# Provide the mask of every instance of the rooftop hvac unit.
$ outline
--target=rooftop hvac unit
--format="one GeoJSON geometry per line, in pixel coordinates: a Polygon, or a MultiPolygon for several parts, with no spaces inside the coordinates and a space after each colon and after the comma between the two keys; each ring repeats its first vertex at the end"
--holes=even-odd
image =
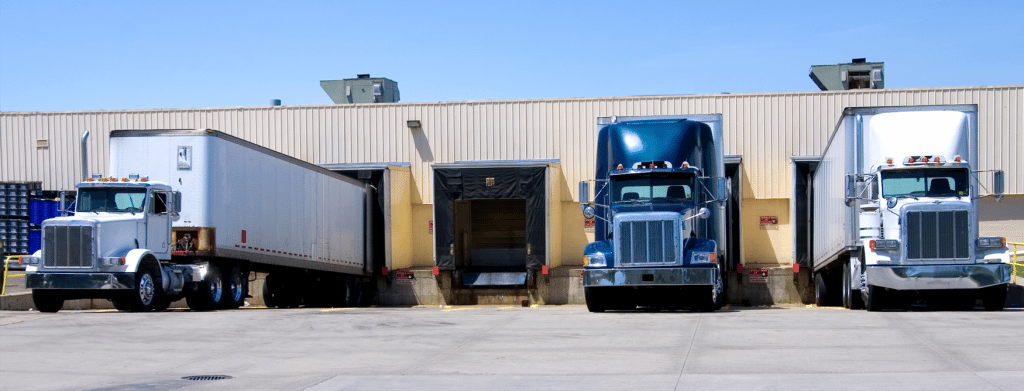
{"type": "Polygon", "coordinates": [[[809,76],[822,91],[837,90],[866,89],[884,89],[884,62],[868,62],[863,58],[856,58],[851,63],[828,65],[817,65],[811,66],[809,76]]]}
{"type": "Polygon", "coordinates": [[[321,86],[335,104],[366,103],[385,103],[398,102],[400,98],[397,82],[386,78],[371,78],[369,74],[359,74],[355,79],[331,80],[321,80],[321,86]]]}

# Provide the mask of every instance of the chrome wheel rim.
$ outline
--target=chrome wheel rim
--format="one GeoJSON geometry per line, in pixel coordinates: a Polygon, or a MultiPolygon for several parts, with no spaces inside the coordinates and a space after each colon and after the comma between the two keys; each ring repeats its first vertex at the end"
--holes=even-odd
{"type": "Polygon", "coordinates": [[[155,284],[152,277],[147,273],[143,273],[140,279],[138,292],[140,301],[143,305],[148,305],[152,302],[155,295],[155,284]]]}

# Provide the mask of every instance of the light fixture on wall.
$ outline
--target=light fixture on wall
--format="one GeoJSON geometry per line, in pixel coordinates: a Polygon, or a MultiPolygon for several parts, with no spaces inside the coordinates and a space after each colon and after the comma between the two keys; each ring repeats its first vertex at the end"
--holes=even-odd
{"type": "Polygon", "coordinates": [[[411,128],[412,129],[420,128],[421,126],[421,122],[418,120],[408,120],[407,123],[407,127],[411,128]]]}

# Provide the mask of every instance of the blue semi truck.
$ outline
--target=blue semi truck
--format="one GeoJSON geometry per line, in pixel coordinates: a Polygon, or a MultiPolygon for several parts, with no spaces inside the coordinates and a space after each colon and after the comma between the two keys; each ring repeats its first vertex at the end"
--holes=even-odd
{"type": "Polygon", "coordinates": [[[597,163],[594,201],[589,199],[589,181],[580,182],[580,199],[585,217],[595,219],[595,241],[585,247],[583,281],[586,303],[591,312],[632,309],[638,306],[665,307],[688,307],[695,310],[714,311],[723,305],[725,292],[723,274],[726,263],[726,217],[730,187],[725,176],[721,114],[641,117],[611,117],[598,119],[597,163]]]}

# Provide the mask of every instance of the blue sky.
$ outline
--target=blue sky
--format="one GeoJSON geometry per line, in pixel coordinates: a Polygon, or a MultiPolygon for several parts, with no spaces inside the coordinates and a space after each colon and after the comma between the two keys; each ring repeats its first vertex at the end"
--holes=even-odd
{"type": "Polygon", "coordinates": [[[525,1],[407,2],[371,1],[92,1],[0,0],[0,111],[52,111],[251,106],[268,105],[271,99],[281,99],[285,105],[331,104],[319,81],[354,77],[361,72],[398,81],[403,102],[795,91],[818,90],[807,74],[811,65],[847,62],[856,57],[885,62],[887,88],[1024,84],[1024,1],[853,1],[849,2],[689,1],[525,1]]]}

